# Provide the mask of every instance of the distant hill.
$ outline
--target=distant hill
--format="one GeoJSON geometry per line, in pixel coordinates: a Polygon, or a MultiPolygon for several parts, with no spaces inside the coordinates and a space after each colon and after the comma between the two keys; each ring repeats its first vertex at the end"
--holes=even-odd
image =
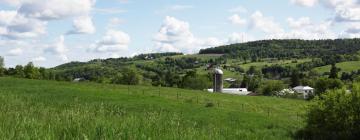
{"type": "Polygon", "coordinates": [[[357,53],[360,49],[360,39],[347,39],[325,40],[306,40],[293,39],[289,40],[266,40],[256,41],[245,43],[234,44],[205,49],[200,50],[199,54],[224,54],[228,57],[233,58],[249,59],[248,60],[256,58],[258,59],[267,58],[297,58],[316,57],[320,57],[326,55],[335,55],[352,54],[357,53]]]}

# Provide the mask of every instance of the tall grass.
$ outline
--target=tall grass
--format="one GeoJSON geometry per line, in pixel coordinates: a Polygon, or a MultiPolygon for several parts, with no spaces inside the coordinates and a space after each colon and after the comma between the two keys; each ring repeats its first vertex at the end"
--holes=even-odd
{"type": "Polygon", "coordinates": [[[217,139],[291,139],[294,132],[304,125],[301,117],[306,101],[282,99],[267,97],[253,97],[210,94],[205,92],[168,88],[162,88],[135,86],[129,86],[108,85],[89,83],[73,83],[6,78],[0,78],[0,138],[5,139],[217,139]],[[210,102],[214,106],[207,106],[210,102]]]}

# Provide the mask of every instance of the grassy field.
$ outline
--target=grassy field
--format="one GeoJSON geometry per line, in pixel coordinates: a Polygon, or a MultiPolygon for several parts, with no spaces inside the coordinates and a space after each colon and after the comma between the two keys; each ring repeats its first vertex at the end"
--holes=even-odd
{"type": "Polygon", "coordinates": [[[271,97],[258,97],[211,94],[205,92],[168,88],[108,85],[91,83],[74,83],[6,78],[0,78],[0,135],[1,139],[217,139],[291,139],[294,132],[304,125],[302,118],[307,101],[283,99],[271,97]]]}
{"type": "MultiPolygon", "coordinates": [[[[341,69],[340,73],[341,75],[341,72],[347,72],[356,71],[360,69],[360,61],[347,61],[349,62],[345,62],[337,63],[336,66],[337,67],[341,69]]],[[[328,65],[326,66],[320,67],[313,69],[316,71],[320,73],[329,72],[330,72],[331,66],[332,65],[328,65]]]]}

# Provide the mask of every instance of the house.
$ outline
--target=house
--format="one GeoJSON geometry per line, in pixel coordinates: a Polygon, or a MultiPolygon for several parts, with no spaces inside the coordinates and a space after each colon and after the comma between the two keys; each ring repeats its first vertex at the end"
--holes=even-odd
{"type": "MultiPolygon", "coordinates": [[[[245,88],[224,88],[223,90],[222,88],[222,93],[237,95],[247,95],[252,92],[250,92],[245,88]]],[[[213,92],[213,89],[209,89],[206,91],[210,92],[213,92]]]]}
{"type": "Polygon", "coordinates": [[[298,93],[303,94],[303,98],[306,99],[310,98],[309,97],[309,95],[314,94],[314,89],[312,87],[306,86],[296,86],[298,87],[294,87],[293,90],[298,93]]]}

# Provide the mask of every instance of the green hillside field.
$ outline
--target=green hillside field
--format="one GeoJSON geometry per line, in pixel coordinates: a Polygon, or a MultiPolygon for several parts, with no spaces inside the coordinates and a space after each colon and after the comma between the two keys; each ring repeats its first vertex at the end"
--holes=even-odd
{"type": "MultiPolygon", "coordinates": [[[[360,69],[360,61],[347,61],[349,62],[344,62],[338,63],[337,62],[336,67],[341,69],[340,73],[341,75],[341,72],[349,72],[356,71],[360,69]]],[[[329,72],[331,68],[331,65],[326,65],[328,66],[318,67],[314,69],[314,70],[320,73],[322,73],[329,72]]]]}
{"type": "Polygon", "coordinates": [[[217,94],[210,94],[206,92],[179,89],[136,86],[124,86],[89,83],[76,83],[19,79],[11,78],[0,78],[0,138],[5,139],[217,139],[290,139],[297,130],[304,126],[302,117],[308,104],[306,101],[268,97],[237,96],[217,94]]]}

